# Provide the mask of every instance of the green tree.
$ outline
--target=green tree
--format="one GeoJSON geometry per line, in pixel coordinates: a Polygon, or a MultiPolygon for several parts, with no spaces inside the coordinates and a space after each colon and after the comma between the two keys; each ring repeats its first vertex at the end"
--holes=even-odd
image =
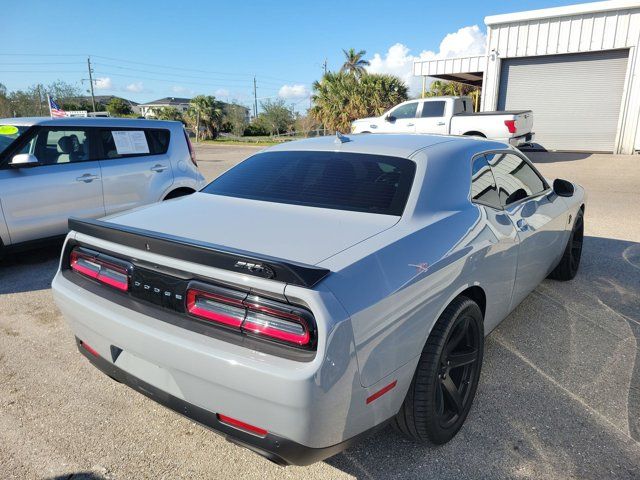
{"type": "Polygon", "coordinates": [[[236,136],[242,136],[248,124],[246,116],[246,108],[237,104],[226,104],[223,109],[224,110],[222,123],[228,125],[228,130],[236,136]]]}
{"type": "Polygon", "coordinates": [[[474,107],[476,111],[479,109],[479,100],[481,91],[480,87],[478,87],[454,81],[446,81],[436,80],[431,83],[429,90],[425,93],[427,97],[440,96],[469,96],[473,99],[474,107]]]}
{"type": "Polygon", "coordinates": [[[328,129],[344,132],[350,132],[351,122],[359,118],[381,115],[384,111],[408,98],[408,90],[403,81],[393,75],[371,74],[366,74],[358,76],[343,72],[329,72],[319,81],[313,83],[312,107],[309,112],[328,129]]]}
{"type": "Polygon", "coordinates": [[[366,54],[366,50],[361,50],[357,52],[352,48],[347,51],[343,49],[344,54],[346,58],[344,63],[340,71],[344,73],[350,73],[359,76],[366,72],[365,67],[370,65],[370,62],[363,58],[366,54]]]}
{"type": "Polygon", "coordinates": [[[155,118],[159,120],[163,120],[182,121],[183,117],[181,113],[177,108],[168,106],[170,107],[161,107],[153,108],[153,114],[155,118]]]}
{"type": "Polygon", "coordinates": [[[272,135],[288,132],[292,127],[295,119],[292,111],[287,107],[284,99],[277,99],[275,100],[267,100],[261,103],[262,112],[258,116],[257,123],[263,125],[266,129],[272,135]]]}
{"type": "Polygon", "coordinates": [[[131,115],[132,111],[130,104],[121,98],[117,97],[113,97],[106,106],[106,110],[108,111],[111,116],[116,116],[131,115]]]}
{"type": "Polygon", "coordinates": [[[224,111],[222,103],[216,100],[215,96],[203,95],[198,95],[191,100],[189,108],[187,112],[186,119],[190,126],[196,130],[196,138],[211,139],[216,138],[221,129],[224,111]],[[199,136],[202,132],[202,137],[199,136]]]}
{"type": "Polygon", "coordinates": [[[12,117],[13,113],[11,107],[11,103],[8,97],[7,90],[4,84],[0,84],[0,118],[5,118],[12,117]]]}

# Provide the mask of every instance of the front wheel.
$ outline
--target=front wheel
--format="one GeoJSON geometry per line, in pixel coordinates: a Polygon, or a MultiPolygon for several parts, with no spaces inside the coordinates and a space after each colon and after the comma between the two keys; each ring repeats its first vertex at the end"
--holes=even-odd
{"type": "Polygon", "coordinates": [[[476,303],[466,297],[462,296],[454,300],[445,310],[434,326],[421,355],[415,374],[404,402],[393,423],[396,428],[407,437],[420,443],[443,444],[452,439],[464,423],[472,404],[478,384],[483,356],[484,337],[482,312],[476,303]]]}

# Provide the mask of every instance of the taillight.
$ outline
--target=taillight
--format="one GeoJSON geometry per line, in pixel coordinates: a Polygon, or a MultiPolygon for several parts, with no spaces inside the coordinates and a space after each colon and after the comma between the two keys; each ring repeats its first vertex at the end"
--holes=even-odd
{"type": "Polygon", "coordinates": [[[129,287],[129,273],[128,264],[102,254],[83,249],[75,248],[70,255],[70,268],[75,271],[85,276],[122,291],[128,291],[129,287]]]}
{"type": "Polygon", "coordinates": [[[510,134],[516,133],[517,129],[516,124],[516,120],[505,120],[504,123],[508,130],[510,134]]]}
{"type": "Polygon", "coordinates": [[[190,158],[193,164],[197,167],[196,154],[194,149],[187,132],[188,131],[184,130],[184,133],[190,155],[190,158]]]}
{"type": "Polygon", "coordinates": [[[233,327],[240,327],[245,317],[245,309],[242,300],[233,299],[226,296],[195,289],[189,289],[187,292],[187,311],[193,315],[203,319],[233,327]]]}
{"type": "Polygon", "coordinates": [[[188,288],[187,293],[187,309],[188,313],[202,320],[220,324],[237,330],[249,335],[262,337],[301,347],[309,347],[313,342],[312,317],[309,312],[286,304],[259,298],[254,296],[247,298],[246,294],[219,287],[206,286],[202,288],[188,288]]]}

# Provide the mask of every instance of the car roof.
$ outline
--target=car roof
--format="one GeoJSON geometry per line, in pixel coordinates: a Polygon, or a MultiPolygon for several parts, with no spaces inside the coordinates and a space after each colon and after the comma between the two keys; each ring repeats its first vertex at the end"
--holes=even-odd
{"type": "Polygon", "coordinates": [[[347,135],[341,135],[342,141],[336,136],[326,136],[288,142],[266,149],[270,151],[334,151],[392,156],[405,158],[409,158],[417,152],[437,145],[441,145],[452,152],[477,150],[478,152],[490,150],[507,149],[511,148],[505,143],[476,137],[421,134],[351,134],[347,135]],[[450,145],[444,146],[445,142],[450,145]]]}
{"type": "Polygon", "coordinates": [[[0,125],[33,126],[33,125],[46,126],[93,126],[148,128],[167,128],[180,124],[180,122],[174,121],[166,121],[146,119],[113,118],[109,117],[69,117],[61,118],[39,117],[19,117],[0,119],[0,125]]]}

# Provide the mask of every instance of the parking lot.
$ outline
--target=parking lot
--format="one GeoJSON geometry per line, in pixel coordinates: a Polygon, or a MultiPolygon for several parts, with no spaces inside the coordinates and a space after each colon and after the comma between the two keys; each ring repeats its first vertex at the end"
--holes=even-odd
{"type": "MultiPolygon", "coordinates": [[[[338,479],[439,478],[640,478],[640,158],[628,156],[536,153],[530,156],[547,178],[563,177],[583,184],[588,193],[582,266],[576,279],[566,283],[546,280],[488,337],[481,381],[469,418],[455,440],[437,449],[414,445],[387,428],[339,455],[309,467],[278,467],[166,409],[99,373],[77,352],[73,337],[53,303],[50,286],[57,265],[59,245],[20,254],[0,262],[0,471],[3,478],[275,478],[338,479]]],[[[201,170],[209,180],[260,148],[237,146],[199,146],[198,155],[201,170]]]]}

